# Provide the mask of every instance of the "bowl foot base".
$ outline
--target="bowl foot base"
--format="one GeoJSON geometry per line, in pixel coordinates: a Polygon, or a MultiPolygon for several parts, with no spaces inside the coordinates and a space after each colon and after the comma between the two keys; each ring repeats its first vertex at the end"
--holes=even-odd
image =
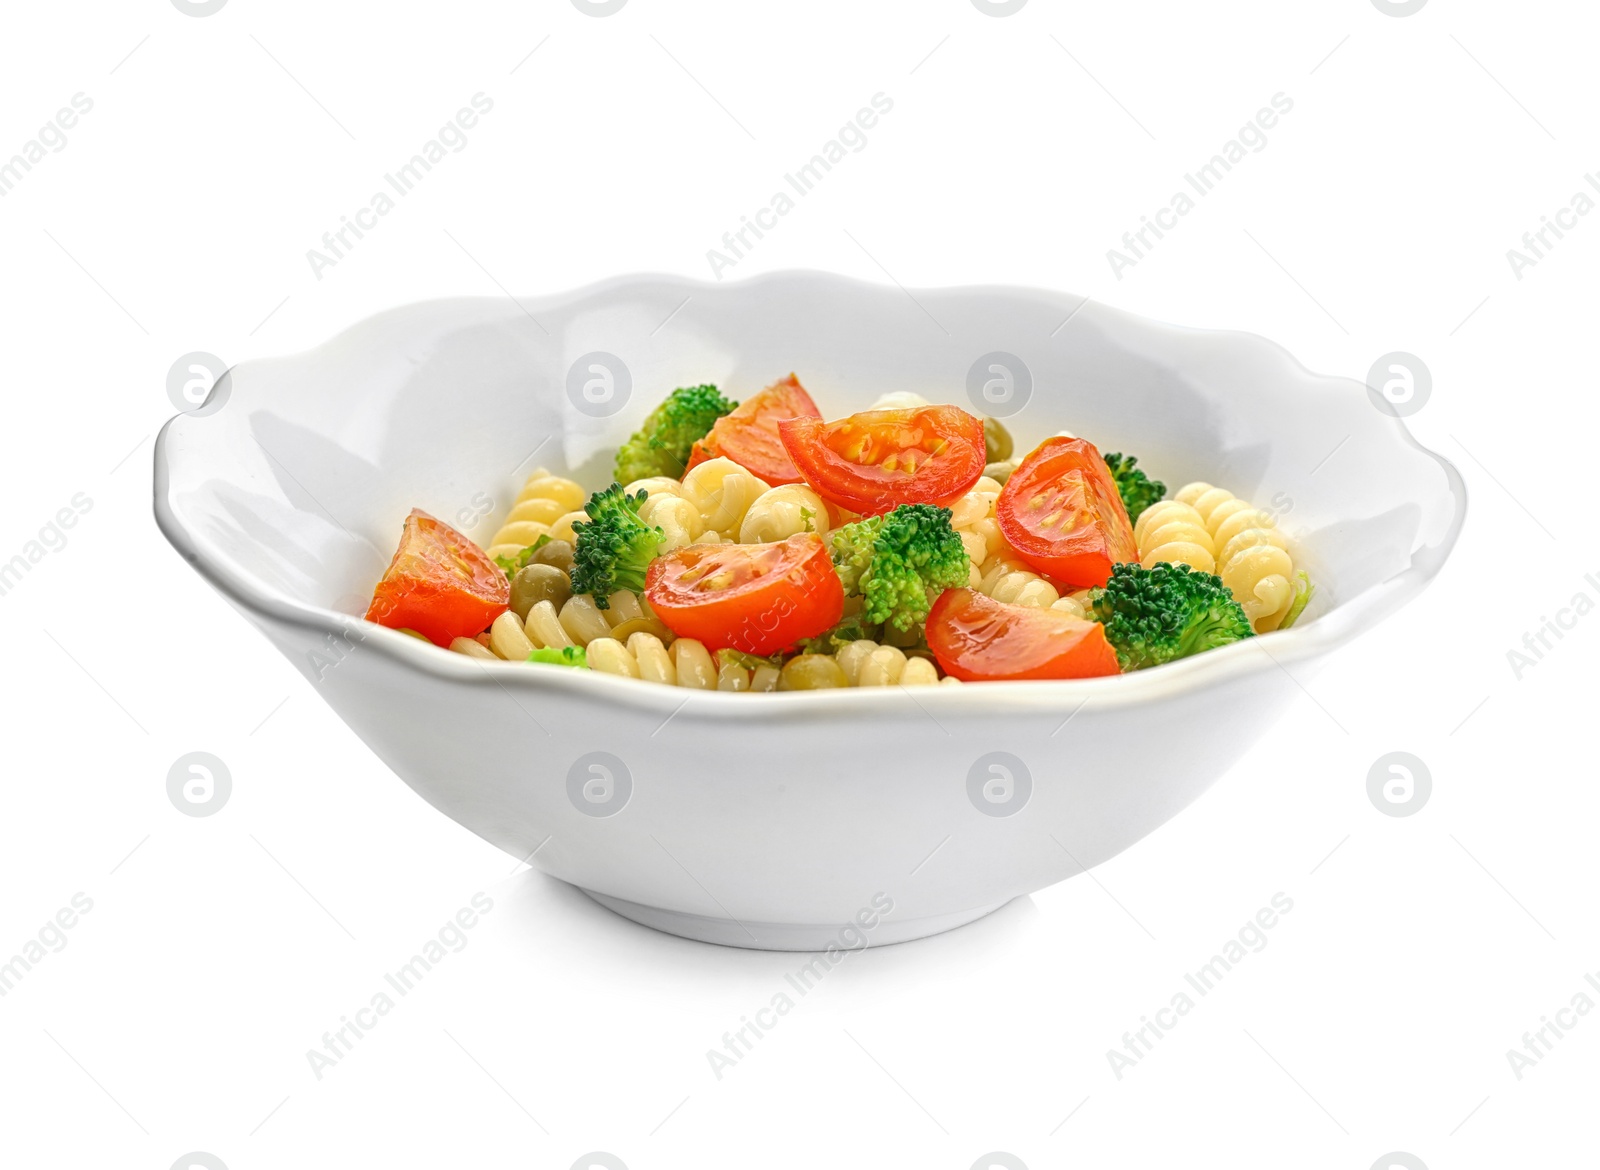
{"type": "MultiPolygon", "coordinates": [[[[578,887],[582,892],[602,906],[631,921],[665,933],[692,940],[739,948],[781,951],[820,952],[831,946],[850,950],[840,936],[844,924],[806,924],[743,922],[648,906],[578,887]]],[[[867,946],[881,946],[932,936],[981,919],[1006,905],[1005,901],[973,909],[898,922],[890,916],[881,919],[870,931],[861,931],[867,938],[867,946]]]]}

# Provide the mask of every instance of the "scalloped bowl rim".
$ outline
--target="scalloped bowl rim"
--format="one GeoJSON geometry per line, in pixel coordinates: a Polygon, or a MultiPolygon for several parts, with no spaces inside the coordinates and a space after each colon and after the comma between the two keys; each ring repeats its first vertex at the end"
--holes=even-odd
{"type": "MultiPolygon", "coordinates": [[[[740,694],[639,685],[638,681],[584,670],[536,671],[514,662],[491,663],[457,654],[345,613],[300,602],[212,557],[197,543],[170,503],[170,431],[190,416],[182,412],[164,423],[154,445],[154,513],[159,530],[187,561],[219,591],[249,612],[283,623],[352,641],[406,668],[445,682],[516,688],[530,694],[559,690],[666,716],[686,708],[691,697],[697,717],[714,721],[753,719],[782,722],[826,716],[874,717],[908,694],[928,714],[973,715],[1081,707],[1092,699],[1100,709],[1150,703],[1237,677],[1320,657],[1361,635],[1422,591],[1449,558],[1466,517],[1467,501],[1464,481],[1451,461],[1420,443],[1398,417],[1400,435],[1416,450],[1438,462],[1456,505],[1448,528],[1425,565],[1415,552],[1410,566],[1304,624],[1249,639],[1162,666],[1120,675],[1078,680],[989,682],[959,686],[899,687],[740,694]]],[[[647,281],[674,283],[688,290],[729,288],[797,278],[823,278],[878,290],[900,287],[812,269],[785,269],[723,283],[666,274],[636,273],[610,277],[571,290],[516,300],[523,304],[568,301],[647,281]]],[[[1323,379],[1276,341],[1247,331],[1183,327],[1103,305],[1150,328],[1217,338],[1235,337],[1272,349],[1304,376],[1323,379]]],[[[498,303],[506,297],[453,297],[410,302],[367,316],[317,345],[283,357],[302,357],[335,345],[363,325],[419,307],[476,302],[498,303]]],[[[977,284],[914,288],[910,293],[1074,295],[1034,286],[977,284]]],[[[1365,395],[1368,387],[1350,378],[1332,378],[1365,395]]]]}

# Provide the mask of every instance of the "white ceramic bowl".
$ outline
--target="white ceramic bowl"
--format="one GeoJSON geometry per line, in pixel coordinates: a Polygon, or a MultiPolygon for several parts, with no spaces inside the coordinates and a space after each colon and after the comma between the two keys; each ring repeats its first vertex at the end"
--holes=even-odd
{"type": "Polygon", "coordinates": [[[205,408],[169,421],[155,447],[155,514],[168,540],[308,677],[343,719],[416,793],[463,826],[635,920],[679,935],[738,946],[799,950],[903,941],[951,928],[1114,856],[1184,808],[1240,756],[1297,691],[1283,667],[1303,669],[1418,594],[1449,554],[1465,513],[1465,488],[1451,464],[1423,448],[1354,381],[1310,374],[1279,347],[1257,337],[1163,326],[1063,294],[1001,286],[909,291],[799,271],[723,285],[640,275],[549,298],[433,301],[384,312],[305,354],[247,362],[220,379],[205,408]],[[586,672],[479,663],[360,620],[410,507],[418,506],[485,539],[536,462],[603,487],[612,451],[671,387],[710,381],[739,398],[794,370],[829,418],[854,412],[894,389],[969,406],[969,370],[996,350],[1020,357],[1032,374],[1031,400],[1007,420],[1022,451],[1061,427],[1128,453],[1173,487],[1203,478],[1276,510],[1318,585],[1315,603],[1298,626],[1153,670],[1108,679],[753,695],[691,692],[586,672]],[[622,358],[632,391],[615,414],[568,391],[570,367],[596,350],[622,358]],[[971,793],[993,778],[998,802],[971,793]]]}

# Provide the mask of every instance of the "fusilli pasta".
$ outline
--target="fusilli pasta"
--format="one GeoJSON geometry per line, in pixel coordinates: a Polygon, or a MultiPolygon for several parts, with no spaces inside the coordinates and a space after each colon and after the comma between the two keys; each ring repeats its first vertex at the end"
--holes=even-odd
{"type": "Polygon", "coordinates": [[[1286,538],[1277,530],[1271,517],[1222,488],[1199,482],[1187,485],[1176,494],[1176,500],[1191,507],[1204,523],[1215,549],[1215,570],[1244,610],[1257,634],[1277,629],[1295,600],[1294,566],[1286,538]]]}
{"type": "Polygon", "coordinates": [[[499,661],[498,656],[475,639],[463,637],[456,637],[449,646],[451,650],[474,658],[492,661],[499,661]]]}
{"type": "Polygon", "coordinates": [[[651,495],[640,505],[639,516],[644,522],[662,528],[663,539],[660,551],[666,553],[696,542],[705,530],[700,511],[686,498],[672,492],[663,491],[651,495]]]}
{"type": "Polygon", "coordinates": [[[687,473],[681,485],[682,496],[698,510],[704,531],[714,531],[725,541],[736,539],[746,512],[758,497],[769,490],[770,486],[733,461],[720,457],[699,463],[687,473]]]}
{"type": "MultiPolygon", "coordinates": [[[[564,536],[557,537],[553,530],[560,520],[581,507],[586,497],[581,487],[570,479],[552,475],[543,467],[534,470],[524,483],[506,519],[494,533],[485,552],[492,557],[511,557],[533,543],[542,535],[551,535],[553,539],[573,539],[569,528],[564,536]]],[[[583,512],[577,511],[578,518],[583,518],[583,512]]]]}
{"type": "Polygon", "coordinates": [[[892,391],[882,395],[869,406],[868,410],[893,409],[901,409],[923,407],[930,405],[929,400],[916,392],[908,391],[892,391]]]}
{"type": "MultiPolygon", "coordinates": [[[[775,689],[777,670],[770,667],[770,678],[757,670],[761,687],[752,687],[749,670],[742,677],[723,675],[704,645],[692,639],[677,639],[668,644],[655,631],[626,629],[643,620],[652,622],[665,633],[652,616],[627,618],[610,628],[601,630],[609,614],[594,607],[592,599],[581,595],[558,611],[546,600],[533,607],[526,622],[519,622],[509,610],[491,624],[488,648],[475,639],[457,638],[451,644],[452,651],[483,660],[525,661],[533,649],[584,646],[587,665],[594,671],[673,686],[709,689],[775,689]]],[[[631,598],[634,611],[649,612],[637,595],[621,592],[612,595],[613,609],[627,609],[623,597],[631,598]]]]}
{"type": "MultiPolygon", "coordinates": [[[[509,610],[494,621],[487,636],[488,646],[476,639],[456,638],[450,650],[483,661],[523,661],[536,649],[584,645],[587,664],[593,671],[681,688],[737,692],[931,685],[960,681],[941,676],[931,659],[865,638],[846,644],[835,654],[801,654],[781,666],[763,661],[749,668],[731,655],[711,653],[699,640],[673,637],[641,629],[627,632],[625,626],[650,618],[628,618],[602,633],[599,625],[611,615],[594,607],[592,599],[580,594],[558,611],[550,600],[535,604],[524,623],[509,610]]],[[[637,595],[620,592],[612,596],[613,609],[626,608],[630,597],[635,608],[649,611],[637,595]]]]}
{"type": "Polygon", "coordinates": [[[1036,608],[1050,608],[1060,599],[1060,593],[1050,582],[1013,557],[1001,553],[983,564],[979,581],[975,588],[997,601],[1036,608]]]}
{"type": "Polygon", "coordinates": [[[808,531],[826,533],[828,525],[826,506],[816,492],[801,483],[770,488],[755,499],[744,514],[738,533],[739,543],[763,543],[780,541],[808,531]]]}
{"type": "Polygon", "coordinates": [[[559,610],[559,622],[573,644],[587,647],[593,640],[609,637],[611,627],[604,612],[599,608],[594,598],[588,594],[574,594],[559,610]]]}
{"type": "Polygon", "coordinates": [[[587,663],[591,669],[604,673],[641,679],[642,673],[636,657],[622,643],[607,635],[592,640],[586,648],[587,663]]]}
{"type": "Polygon", "coordinates": [[[972,568],[970,585],[976,589],[981,578],[979,567],[998,553],[1004,544],[996,516],[996,501],[1003,487],[999,482],[987,476],[982,476],[968,492],[951,506],[951,525],[962,541],[972,568]]]}
{"type": "MultiPolygon", "coordinates": [[[[927,685],[959,681],[942,675],[925,650],[893,635],[844,643],[834,654],[801,654],[779,664],[752,660],[727,652],[712,652],[699,640],[675,637],[640,595],[623,589],[608,596],[605,610],[588,593],[540,600],[521,619],[513,609],[499,615],[484,634],[452,641],[451,650],[474,659],[525,662],[534,651],[582,648],[591,671],[681,688],[732,692],[927,685]]],[[[1258,633],[1277,628],[1294,601],[1294,566],[1285,540],[1268,516],[1222,488],[1197,482],[1143,510],[1133,527],[1141,564],[1180,563],[1221,576],[1258,633]]],[[[703,461],[680,481],[659,475],[626,484],[628,495],[644,494],[639,517],[663,530],[663,553],[697,543],[770,543],[811,530],[826,536],[833,510],[805,484],[770,486],[735,462],[718,458],[703,461]]],[[[1065,594],[1020,558],[1001,534],[995,509],[1003,483],[986,474],[950,506],[951,522],[969,557],[971,586],[997,601],[1091,618],[1091,589],[1065,594]]],[[[543,535],[575,543],[574,522],[586,520],[584,491],[573,481],[536,468],[486,551],[511,557],[543,535]]],[[[921,405],[920,395],[898,391],[879,400],[877,408],[921,405]]],[[[844,619],[860,608],[859,597],[846,601],[844,619]]]]}
{"type": "Polygon", "coordinates": [[[624,486],[625,494],[635,497],[640,490],[644,490],[650,498],[664,493],[679,496],[683,495],[680,481],[664,476],[656,476],[632,481],[624,486]]]}
{"type": "Polygon", "coordinates": [[[1091,590],[1085,589],[1060,597],[1048,607],[1055,611],[1064,612],[1074,617],[1085,620],[1090,620],[1091,608],[1091,590]]]}
{"type": "Polygon", "coordinates": [[[1148,569],[1158,563],[1178,563],[1188,565],[1197,571],[1209,573],[1215,571],[1215,544],[1201,514],[1188,502],[1174,499],[1160,501],[1143,510],[1134,526],[1135,541],[1142,565],[1148,569]]]}

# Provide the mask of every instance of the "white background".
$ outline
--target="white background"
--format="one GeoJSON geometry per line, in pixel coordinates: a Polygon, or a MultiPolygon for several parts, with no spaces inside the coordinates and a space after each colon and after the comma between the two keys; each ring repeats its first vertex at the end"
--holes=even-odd
{"type": "Polygon", "coordinates": [[[637,1],[600,20],[561,0],[444,5],[238,0],[200,20],[161,0],[8,6],[0,39],[0,159],[82,91],[95,107],[0,203],[6,398],[4,560],[81,491],[93,509],[0,604],[7,659],[5,810],[0,820],[0,958],[11,955],[80,890],[94,907],[0,1003],[0,1165],[167,1168],[185,1151],[208,1151],[228,1167],[567,1166],[593,1149],[645,1167],[970,1166],[985,1151],[1006,1150],[1027,1165],[1369,1168],[1387,1151],[1408,1151],[1430,1168],[1593,1164],[1600,1012],[1517,1080],[1505,1055],[1597,973],[1593,656],[1600,618],[1586,618],[1518,681],[1506,653],[1600,574],[1593,541],[1594,315],[1600,216],[1589,216],[1519,281],[1505,255],[1599,171],[1591,5],[1436,1],[1401,19],[1364,0],[1196,5],[1033,2],[1001,19],[960,0],[770,5],[637,1]],[[162,542],[150,519],[150,437],[168,414],[167,368],[192,349],[237,360],[304,348],[384,306],[442,295],[544,294],[630,270],[710,276],[705,253],[878,91],[895,103],[868,141],[728,275],[804,265],[913,286],[996,281],[1066,289],[1164,320],[1261,332],[1318,370],[1363,377],[1378,354],[1407,349],[1431,367],[1435,390],[1412,429],[1464,470],[1473,498],[1462,545],[1429,594],[1337,657],[1237,767],[1182,816],[1109,864],[947,936],[855,956],[719,1082],[704,1053],[781,988],[797,957],[703,947],[629,925],[472,837],[416,799],[162,542]],[[477,890],[495,901],[469,942],[320,1082],[304,1056],[477,890]],[[1224,183],[1119,282],[1104,253],[1280,91],[1295,107],[1224,183]],[[495,108],[409,199],[319,281],[305,254],[480,90],[495,108]],[[1295,907],[1226,981],[1120,1081],[1105,1056],[1279,890],[1295,907]],[[168,765],[193,749],[227,761],[235,791],[218,816],[179,816],[164,793],[168,765]],[[1427,761],[1434,794],[1417,816],[1382,816],[1365,795],[1368,766],[1393,749],[1427,761]]]}

